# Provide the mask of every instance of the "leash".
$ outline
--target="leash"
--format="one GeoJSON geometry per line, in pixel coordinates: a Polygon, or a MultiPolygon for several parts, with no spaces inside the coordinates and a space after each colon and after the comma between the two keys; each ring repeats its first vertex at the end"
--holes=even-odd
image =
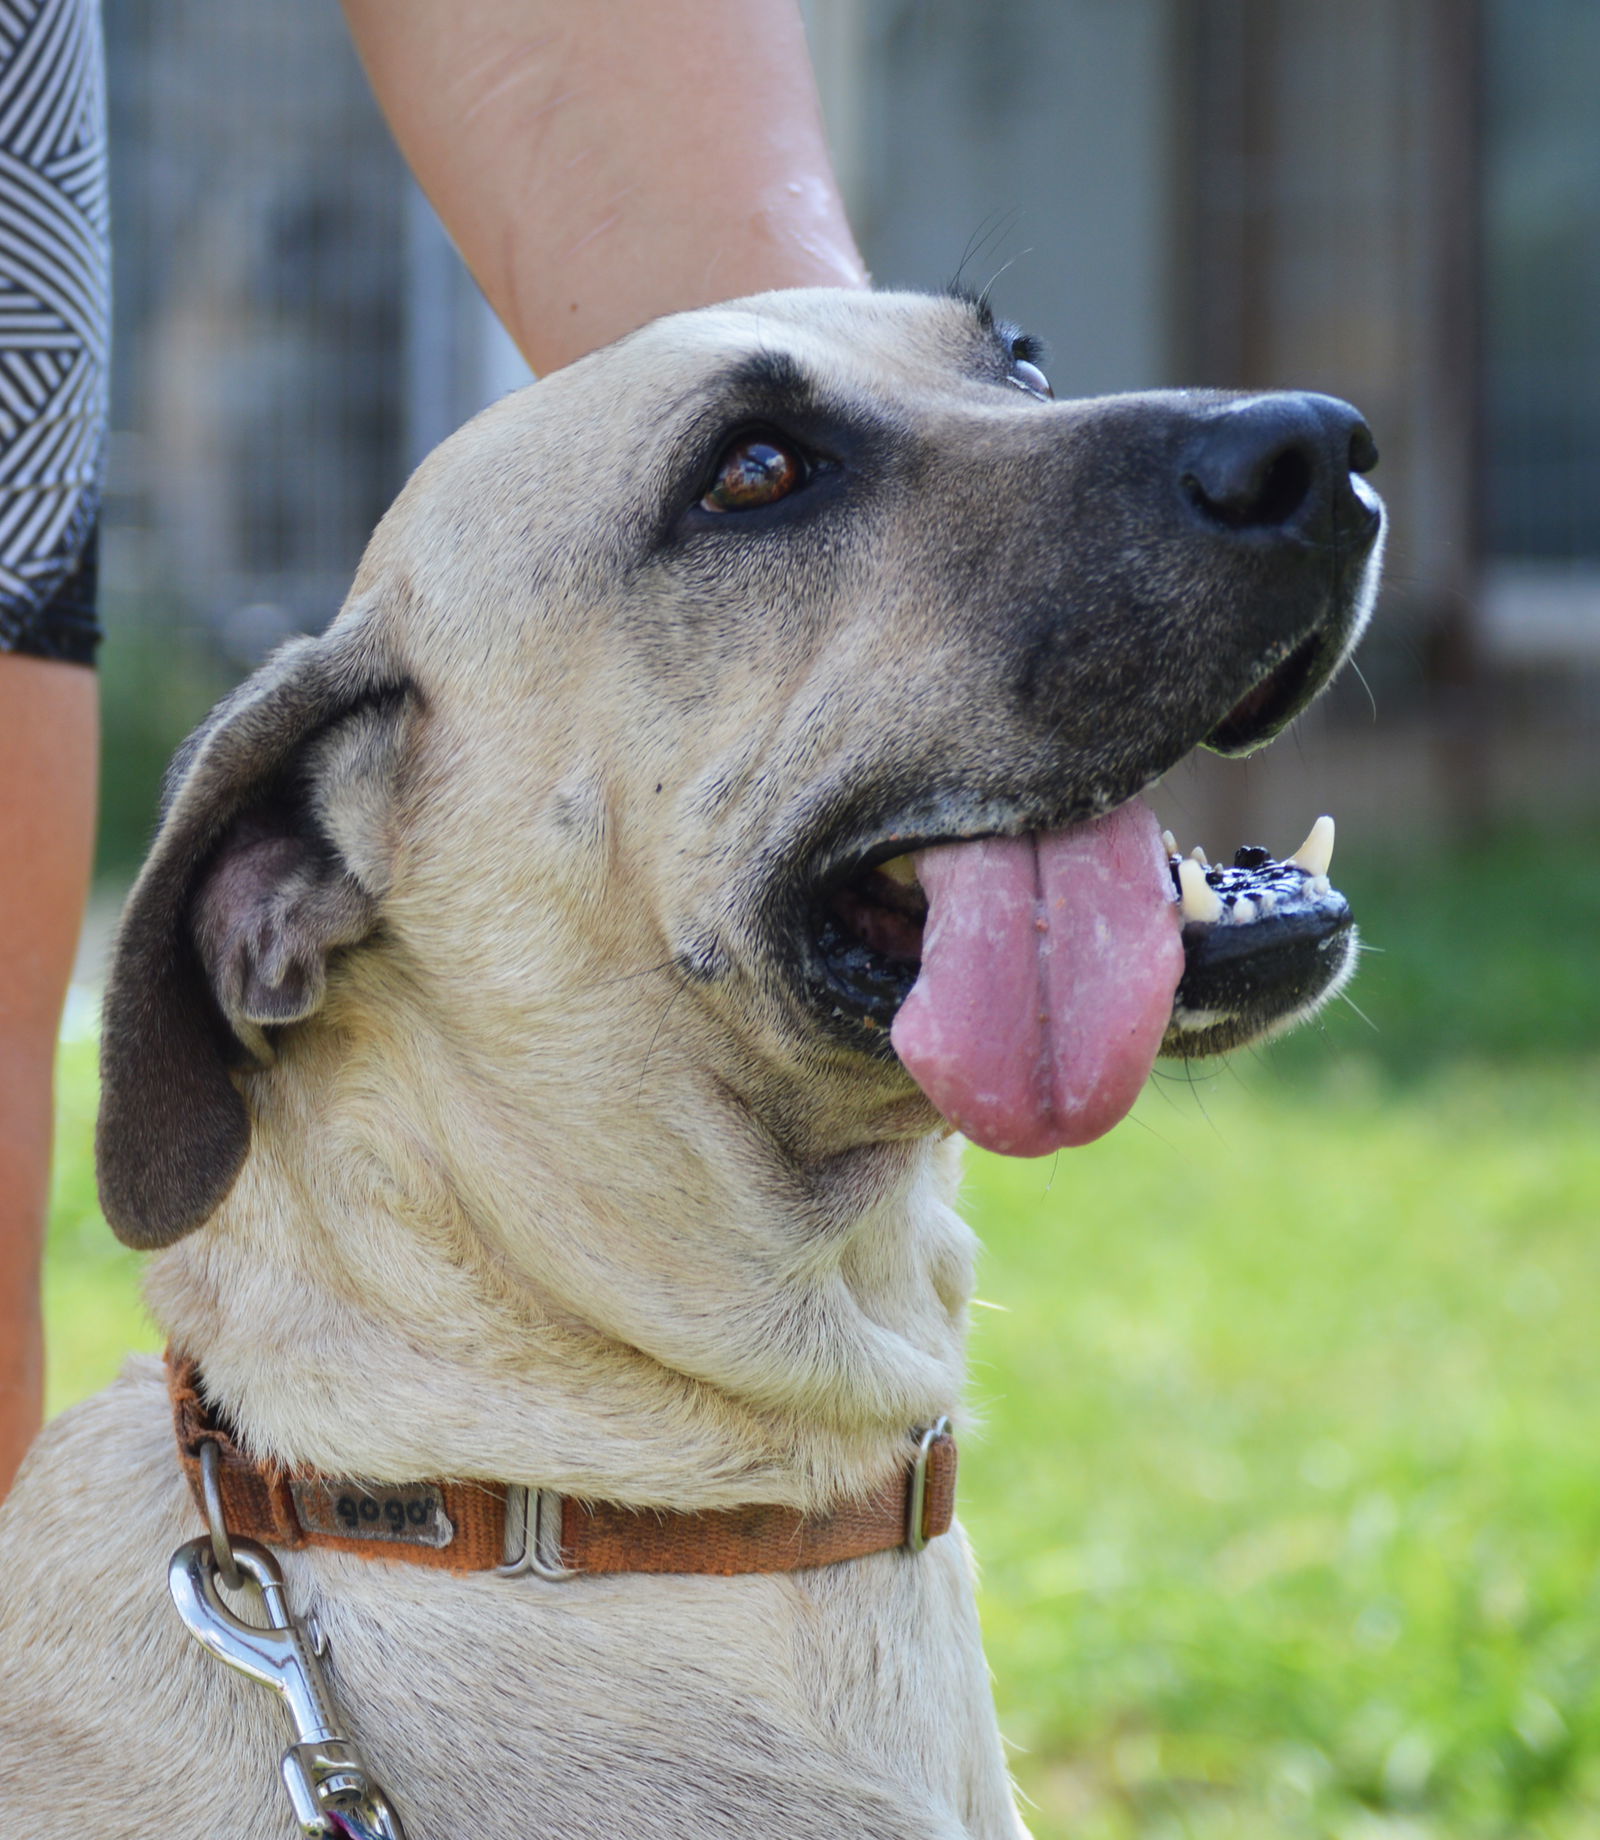
{"type": "Polygon", "coordinates": [[[405,1840],[403,1825],[352,1739],[322,1666],[329,1646],[313,1612],[299,1620],[290,1613],[282,1571],[263,1539],[285,1548],[326,1545],[378,1559],[561,1583],[591,1573],[704,1573],[727,1576],[818,1567],[897,1548],[916,1554],[953,1524],[957,1450],[946,1417],[917,1432],[907,1467],[883,1487],[817,1516],[769,1504],[713,1511],[637,1511],[617,1504],[584,1502],[533,1486],[437,1482],[385,1484],[295,1470],[250,1458],[206,1399],[196,1362],[168,1352],[167,1363],[179,1457],[208,1530],[176,1551],[168,1566],[168,1588],[188,1632],[214,1657],[281,1695],[295,1734],[279,1765],[299,1833],[317,1840],[405,1840]],[[246,1623],[224,1601],[223,1589],[254,1594],[268,1626],[246,1623]]]}

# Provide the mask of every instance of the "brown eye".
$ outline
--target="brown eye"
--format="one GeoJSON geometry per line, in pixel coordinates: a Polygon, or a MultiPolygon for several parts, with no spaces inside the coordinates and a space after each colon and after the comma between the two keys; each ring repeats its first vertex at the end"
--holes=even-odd
{"type": "Polygon", "coordinates": [[[740,438],[722,455],[713,485],[700,502],[705,511],[732,512],[758,508],[779,501],[805,482],[805,466],[795,450],[770,437],[757,435],[740,438]]]}
{"type": "Polygon", "coordinates": [[[1038,366],[1025,359],[1014,359],[1010,380],[1031,393],[1053,400],[1053,390],[1046,376],[1038,366]]]}

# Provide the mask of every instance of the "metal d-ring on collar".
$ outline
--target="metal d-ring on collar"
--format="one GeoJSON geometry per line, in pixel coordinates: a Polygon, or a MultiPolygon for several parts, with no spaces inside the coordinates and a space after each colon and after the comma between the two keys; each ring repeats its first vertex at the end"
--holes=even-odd
{"type": "Polygon", "coordinates": [[[929,1542],[925,1530],[925,1513],[927,1494],[927,1475],[931,1451],[936,1442],[950,1433],[949,1416],[941,1416],[921,1434],[911,1472],[908,1492],[905,1548],[913,1553],[921,1552],[929,1542]]]}
{"type": "Polygon", "coordinates": [[[497,1576],[516,1577],[530,1574],[551,1582],[565,1581],[579,1574],[561,1561],[563,1503],[557,1491],[514,1484],[507,1491],[505,1527],[506,1561],[493,1569],[497,1576]]]}
{"type": "Polygon", "coordinates": [[[204,1512],[221,1582],[228,1590],[236,1592],[244,1587],[245,1579],[236,1561],[226,1524],[220,1488],[221,1449],[215,1439],[207,1439],[200,1445],[199,1458],[204,1512]]]}

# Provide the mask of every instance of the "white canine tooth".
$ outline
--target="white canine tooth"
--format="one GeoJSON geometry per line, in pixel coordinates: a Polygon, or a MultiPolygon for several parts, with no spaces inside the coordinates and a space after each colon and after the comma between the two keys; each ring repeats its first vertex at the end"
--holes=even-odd
{"type": "Polygon", "coordinates": [[[1200,865],[1202,869],[1209,867],[1209,860],[1203,848],[1197,844],[1190,853],[1190,858],[1200,865]]]}
{"type": "Polygon", "coordinates": [[[1334,819],[1327,814],[1317,819],[1304,842],[1289,860],[1313,877],[1326,875],[1331,864],[1335,833],[1334,819]]]}
{"type": "Polygon", "coordinates": [[[917,880],[913,858],[910,854],[903,854],[879,865],[879,872],[900,884],[906,886],[916,886],[917,880]]]}
{"type": "Polygon", "coordinates": [[[1164,830],[1162,834],[1162,843],[1168,857],[1178,855],[1177,843],[1174,833],[1170,830],[1164,830]]]}
{"type": "Polygon", "coordinates": [[[1279,895],[1270,889],[1263,892],[1258,899],[1259,912],[1264,916],[1268,916],[1275,912],[1279,904],[1279,895]]]}
{"type": "Polygon", "coordinates": [[[1257,913],[1256,904],[1248,897],[1241,896],[1236,898],[1231,911],[1231,918],[1234,923],[1243,924],[1255,920],[1257,913]]]}
{"type": "Polygon", "coordinates": [[[1203,866],[1191,857],[1183,860],[1179,865],[1182,916],[1187,921],[1214,922],[1221,918],[1224,910],[1222,901],[1214,889],[1207,883],[1203,866]]]}

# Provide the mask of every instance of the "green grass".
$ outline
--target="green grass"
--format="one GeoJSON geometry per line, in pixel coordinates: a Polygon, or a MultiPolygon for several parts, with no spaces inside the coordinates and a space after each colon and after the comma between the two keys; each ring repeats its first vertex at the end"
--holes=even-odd
{"type": "MultiPolygon", "coordinates": [[[[986,1241],[971,1388],[983,1429],[963,1440],[963,1511],[983,1560],[983,1608],[1003,1719],[1039,1840],[1587,1840],[1600,1831],[1600,1254],[1600,998],[1592,960],[1600,923],[1600,849],[1505,840],[1474,858],[1343,866],[1374,952],[1354,993],[1375,1028],[1341,1005],[1304,1038],[1198,1078],[1158,1080],[1127,1125],[1091,1148],[1034,1164],[971,1157],[967,1208],[986,1241]]],[[[94,1209],[87,1159],[93,1068],[86,1040],[64,1044],[61,1170],[50,1257],[51,1399],[57,1405],[103,1382],[128,1344],[154,1345],[136,1310],[133,1260],[115,1250],[94,1209]]]]}
{"type": "Polygon", "coordinates": [[[46,1407],[51,1414],[109,1383],[129,1349],[156,1349],[160,1341],[139,1300],[140,1257],[116,1242],[101,1215],[96,1198],[93,1159],[94,1122],[98,1093],[95,1016],[74,997],[63,1034],[58,1064],[55,1163],[51,1217],[44,1273],[46,1332],[46,1407]]]}
{"type": "Polygon", "coordinates": [[[984,1610],[1006,1727],[1043,1833],[1086,1840],[1137,1835],[1572,1835],[1600,1832],[1600,1493],[1590,1452],[1600,1412],[1600,1348],[1592,1326],[1600,1287],[1600,1070],[1503,1078],[1483,1071],[1434,1081],[1399,1098],[1374,1077],[1247,1093],[1225,1084],[1174,1108],[1144,1102],[1143,1120],[1056,1168],[974,1160],[970,1209],[989,1245],[976,1338],[974,1398],[988,1424],[965,1464],[963,1507],[985,1564],[984,1610]]]}

